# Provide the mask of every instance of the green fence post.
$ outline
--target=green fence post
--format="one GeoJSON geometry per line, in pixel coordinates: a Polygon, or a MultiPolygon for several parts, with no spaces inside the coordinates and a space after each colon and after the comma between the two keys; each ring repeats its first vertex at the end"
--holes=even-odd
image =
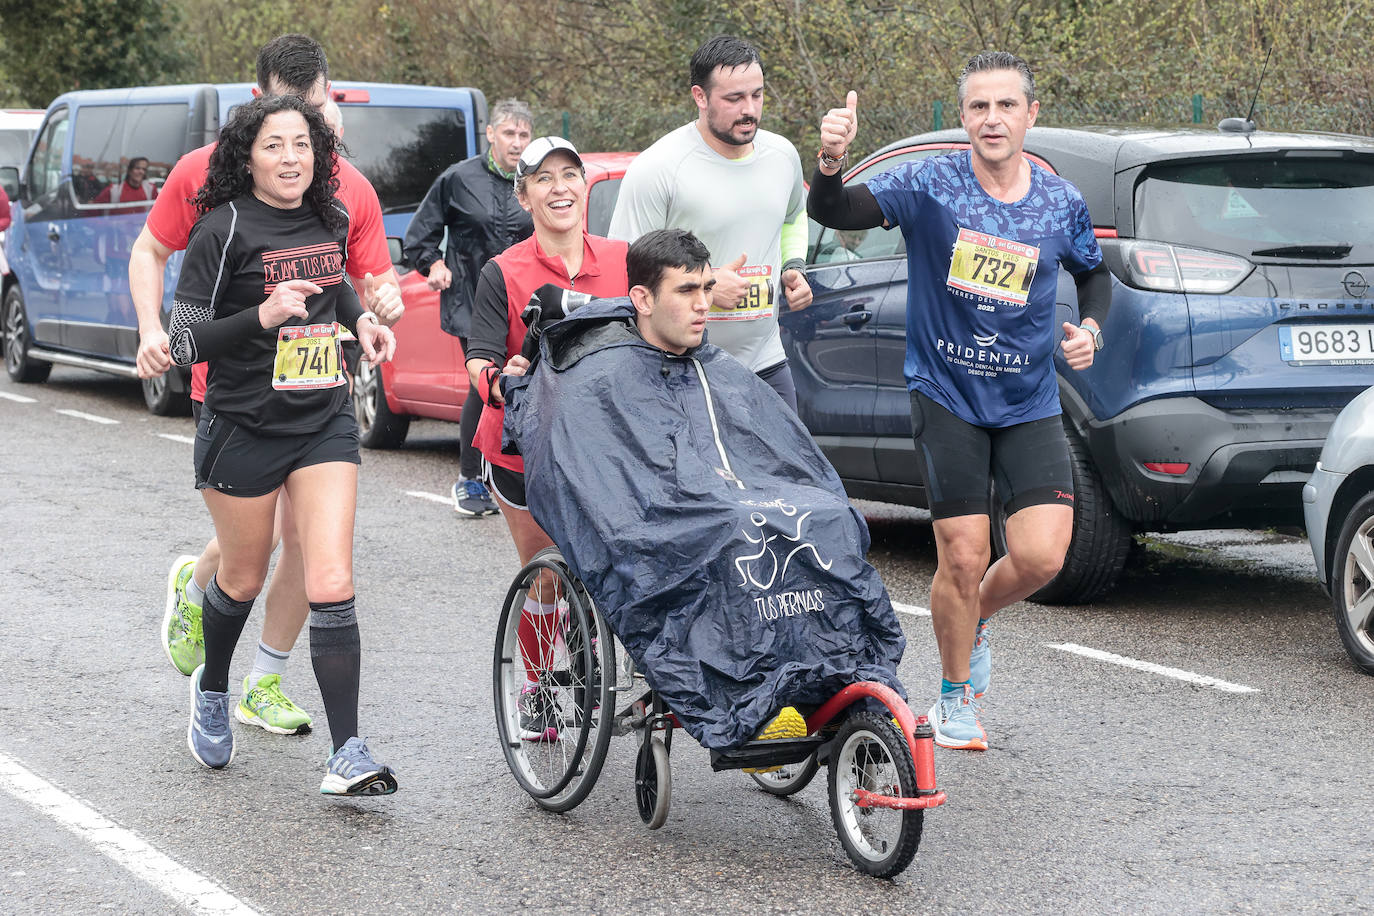
{"type": "Polygon", "coordinates": [[[562,130],[561,134],[564,139],[570,139],[570,114],[567,110],[562,113],[562,130]]]}
{"type": "Polygon", "coordinates": [[[933,103],[933,111],[932,118],[933,130],[941,130],[943,125],[943,102],[938,100],[933,103]]]}
{"type": "Polygon", "coordinates": [[[1193,123],[1198,124],[1202,123],[1203,117],[1203,102],[1201,94],[1194,94],[1192,98],[1192,107],[1193,123]]]}

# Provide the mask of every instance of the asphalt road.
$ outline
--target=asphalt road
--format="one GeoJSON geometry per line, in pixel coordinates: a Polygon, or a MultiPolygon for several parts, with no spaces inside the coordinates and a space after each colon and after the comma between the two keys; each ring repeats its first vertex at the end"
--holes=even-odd
{"type": "MultiPolygon", "coordinates": [[[[235,724],[239,755],[227,771],[201,769],[186,750],[187,681],[168,665],[158,640],[167,568],[177,554],[199,552],[211,528],[191,478],[190,420],[149,417],[135,384],[58,367],[40,387],[0,382],[0,463],[6,487],[0,530],[0,911],[19,913],[167,913],[186,903],[204,912],[508,912],[689,913],[740,912],[1358,912],[1374,907],[1370,815],[1374,808],[1374,683],[1346,662],[1304,540],[1272,533],[1211,532],[1145,540],[1117,592],[1091,607],[1013,606],[993,624],[994,666],[985,719],[993,749],[983,754],[937,751],[937,774],[950,802],[926,816],[924,841],[910,869],[891,882],[853,872],[832,830],[822,778],[790,801],[764,796],[744,775],[711,773],[705,753],[684,736],[673,744],[673,810],[663,830],[647,832],[634,812],[631,739],[617,739],[597,789],[564,817],[540,811],[511,779],[495,738],[490,691],[491,645],[500,602],[518,561],[501,520],[460,520],[443,499],[455,473],[456,425],[416,422],[404,450],[364,453],[355,560],[363,641],[363,731],[400,776],[402,791],[390,798],[334,801],[318,794],[328,730],[286,739],[235,724]]],[[[925,608],[934,556],[929,522],[922,512],[862,503],[873,532],[872,557],[896,602],[925,608]]],[[[909,645],[901,674],[922,713],[939,678],[928,616],[903,614],[909,645]]],[[[288,668],[287,692],[324,722],[303,639],[288,668]]],[[[235,660],[231,684],[247,674],[262,613],[259,601],[235,660]]]]}

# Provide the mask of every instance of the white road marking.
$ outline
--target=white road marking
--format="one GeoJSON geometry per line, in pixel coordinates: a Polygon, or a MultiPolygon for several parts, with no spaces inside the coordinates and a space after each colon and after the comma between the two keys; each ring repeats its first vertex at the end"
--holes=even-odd
{"type": "Polygon", "coordinates": [[[158,436],[165,439],[172,441],[191,445],[195,445],[195,438],[173,434],[159,433],[158,436]]]}
{"type": "Polygon", "coordinates": [[[117,825],[92,808],[28,770],[12,757],[0,752],[0,788],[20,801],[28,804],[91,844],[100,852],[173,901],[197,913],[218,914],[256,914],[256,911],[210,880],[179,864],[130,831],[117,825]]]}
{"type": "Polygon", "coordinates": [[[452,501],[451,496],[444,496],[422,491],[404,491],[406,495],[447,505],[451,505],[452,501]]]}
{"type": "Polygon", "coordinates": [[[1180,680],[1200,686],[1207,687],[1230,693],[1244,693],[1257,692],[1256,688],[1229,682],[1210,676],[1198,674],[1184,670],[1155,664],[1071,643],[1056,644],[1044,643],[1046,647],[1109,663],[1180,680]]]}
{"type": "Polygon", "coordinates": [[[923,607],[905,604],[893,601],[892,605],[895,611],[916,616],[923,616],[927,617],[931,616],[931,611],[923,607]]]}
{"type": "Polygon", "coordinates": [[[121,421],[70,409],[58,409],[54,412],[64,415],[106,425],[117,424],[121,421]]]}
{"type": "Polygon", "coordinates": [[[0,392],[0,398],[7,399],[19,403],[36,403],[36,399],[6,392],[0,392]]]}

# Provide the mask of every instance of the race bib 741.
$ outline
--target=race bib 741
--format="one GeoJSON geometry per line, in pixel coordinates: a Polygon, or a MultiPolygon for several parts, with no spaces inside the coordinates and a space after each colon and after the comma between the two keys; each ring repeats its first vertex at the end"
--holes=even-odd
{"type": "Polygon", "coordinates": [[[1038,247],[961,227],[953,248],[947,284],[951,288],[1003,304],[1025,306],[1038,264],[1040,251],[1038,247]]]}
{"type": "Polygon", "coordinates": [[[332,388],[346,383],[338,345],[337,324],[330,323],[298,326],[280,327],[272,383],[273,388],[279,390],[320,389],[332,388]]]}

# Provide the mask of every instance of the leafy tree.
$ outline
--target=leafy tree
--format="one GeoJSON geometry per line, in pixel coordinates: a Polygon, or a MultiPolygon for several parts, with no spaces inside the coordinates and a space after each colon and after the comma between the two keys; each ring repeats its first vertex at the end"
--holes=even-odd
{"type": "Polygon", "coordinates": [[[40,15],[31,0],[0,0],[0,17],[5,35],[5,65],[14,100],[36,107],[46,106],[56,95],[78,88],[103,88],[163,83],[179,76],[186,60],[181,50],[180,25],[175,8],[163,0],[46,0],[40,15]]]}

